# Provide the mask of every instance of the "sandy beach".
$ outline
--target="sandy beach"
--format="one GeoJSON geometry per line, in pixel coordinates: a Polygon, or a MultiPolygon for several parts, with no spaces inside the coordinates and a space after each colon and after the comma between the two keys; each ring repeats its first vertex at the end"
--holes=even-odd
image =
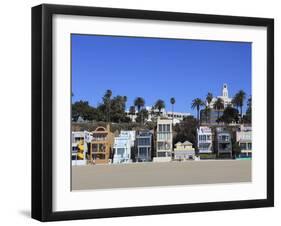
{"type": "Polygon", "coordinates": [[[210,184],[215,183],[224,183],[247,182],[251,182],[251,160],[204,160],[200,161],[173,162],[161,163],[145,163],[123,164],[99,165],[76,166],[72,166],[72,190],[95,189],[122,188],[135,187],[165,186],[174,185],[210,184]]]}

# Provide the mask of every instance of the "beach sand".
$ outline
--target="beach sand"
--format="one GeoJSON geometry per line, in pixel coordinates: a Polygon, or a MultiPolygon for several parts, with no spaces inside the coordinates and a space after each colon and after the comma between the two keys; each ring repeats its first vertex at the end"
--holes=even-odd
{"type": "Polygon", "coordinates": [[[72,166],[72,190],[95,189],[125,188],[140,187],[163,186],[185,185],[202,184],[225,183],[247,182],[251,182],[251,160],[203,160],[199,161],[172,162],[160,163],[155,163],[151,162],[145,163],[118,164],[98,165],[72,166]]]}

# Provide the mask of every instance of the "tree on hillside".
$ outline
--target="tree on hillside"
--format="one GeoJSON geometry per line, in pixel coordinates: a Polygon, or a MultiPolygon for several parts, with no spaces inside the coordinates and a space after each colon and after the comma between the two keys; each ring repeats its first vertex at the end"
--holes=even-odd
{"type": "Polygon", "coordinates": [[[239,119],[239,114],[238,110],[230,106],[229,106],[225,108],[223,114],[220,118],[220,122],[221,121],[227,124],[234,123],[232,122],[238,123],[239,119]]]}
{"type": "Polygon", "coordinates": [[[205,122],[208,123],[209,121],[210,116],[209,118],[211,112],[211,108],[207,105],[205,105],[205,107],[203,111],[204,116],[205,118],[205,122]]]}
{"type": "Polygon", "coordinates": [[[160,99],[156,101],[155,105],[154,105],[157,110],[158,108],[158,113],[160,117],[161,114],[161,110],[165,108],[165,102],[162,100],[160,99]]]}
{"type": "Polygon", "coordinates": [[[123,103],[124,107],[123,105],[124,111],[126,108],[126,103],[128,98],[126,97],[128,96],[123,96],[123,103]]]}
{"type": "Polygon", "coordinates": [[[208,93],[206,97],[206,100],[208,104],[209,106],[213,98],[213,94],[209,92],[208,93]]]}
{"type": "Polygon", "coordinates": [[[131,115],[135,115],[135,111],[136,113],[135,108],[134,106],[130,106],[129,111],[130,116],[131,115]]]}
{"type": "Polygon", "coordinates": [[[234,96],[231,102],[234,107],[238,110],[239,110],[239,101],[237,96],[234,96]]]}
{"type": "Polygon", "coordinates": [[[178,142],[183,142],[187,140],[193,143],[194,147],[196,147],[196,143],[197,125],[197,120],[192,116],[187,116],[179,123],[174,126],[175,135],[174,140],[174,144],[176,144],[178,142]]]}
{"type": "Polygon", "coordinates": [[[204,115],[206,119],[206,123],[210,122],[209,121],[209,116],[211,112],[210,103],[212,102],[213,98],[213,94],[210,92],[208,92],[206,97],[206,101],[207,103],[204,110],[204,115]]]}
{"type": "Polygon", "coordinates": [[[98,104],[97,108],[96,109],[95,120],[99,121],[110,122],[116,122],[114,123],[122,122],[126,122],[130,121],[130,118],[126,116],[125,110],[126,106],[127,97],[118,95],[114,97],[112,97],[112,91],[107,89],[102,99],[103,103],[98,104]]]}
{"type": "Polygon", "coordinates": [[[111,101],[112,91],[109,89],[107,90],[106,91],[103,98],[104,105],[106,106],[106,121],[109,122],[110,122],[111,118],[110,120],[110,115],[111,101]]]}
{"type": "Polygon", "coordinates": [[[134,106],[135,106],[137,107],[138,115],[140,115],[141,119],[141,123],[143,123],[142,117],[141,114],[141,108],[143,108],[145,104],[145,100],[141,97],[137,97],[134,101],[134,106]]]}
{"type": "Polygon", "coordinates": [[[239,142],[237,142],[233,140],[232,139],[233,146],[233,148],[232,146],[234,156],[237,157],[241,154],[241,149],[238,143],[239,142]]]}
{"type": "Polygon", "coordinates": [[[150,116],[151,114],[152,121],[156,120],[156,117],[154,117],[158,115],[157,111],[156,113],[156,108],[153,104],[150,110],[150,116]]]}
{"type": "Polygon", "coordinates": [[[176,101],[174,97],[173,96],[170,100],[170,102],[172,106],[172,124],[175,124],[173,123],[174,121],[174,105],[176,101]]]}
{"type": "Polygon", "coordinates": [[[196,109],[197,111],[197,120],[199,124],[200,121],[199,115],[200,109],[200,107],[204,106],[204,102],[199,98],[197,98],[193,100],[191,106],[192,109],[196,109]]]}
{"type": "Polygon", "coordinates": [[[243,90],[239,90],[234,97],[234,102],[238,109],[239,106],[240,110],[240,115],[242,118],[242,110],[244,103],[245,97],[246,99],[246,94],[243,90]]]}
{"type": "Polygon", "coordinates": [[[129,117],[126,116],[125,109],[125,100],[123,96],[117,95],[119,96],[115,96],[111,101],[111,121],[116,123],[123,122],[128,122],[130,120],[129,117]]]}
{"type": "Polygon", "coordinates": [[[96,114],[95,108],[91,107],[88,102],[89,101],[84,101],[80,100],[72,104],[72,120],[76,122],[79,116],[83,118],[84,120],[88,120],[90,121],[94,119],[95,117],[95,112],[96,114]]]}
{"type": "Polygon", "coordinates": [[[252,97],[249,97],[248,101],[247,102],[247,108],[246,113],[243,118],[243,122],[246,123],[251,123],[252,119],[252,97]]]}
{"type": "Polygon", "coordinates": [[[148,111],[145,109],[141,109],[140,112],[136,118],[136,122],[140,123],[144,123],[142,122],[148,119],[148,111]]]}
{"type": "Polygon", "coordinates": [[[222,99],[220,98],[219,98],[215,101],[214,106],[215,110],[216,108],[217,114],[217,123],[219,123],[220,111],[224,108],[224,104],[222,99]]]}

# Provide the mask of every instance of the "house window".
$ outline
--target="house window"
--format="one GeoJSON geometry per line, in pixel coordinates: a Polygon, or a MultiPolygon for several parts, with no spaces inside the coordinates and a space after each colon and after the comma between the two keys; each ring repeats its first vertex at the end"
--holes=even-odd
{"type": "Polygon", "coordinates": [[[163,133],[165,132],[160,133],[158,135],[158,139],[161,140],[170,140],[171,136],[172,135],[168,132],[163,133]]]}
{"type": "Polygon", "coordinates": [[[252,143],[248,143],[248,150],[252,150],[252,143]]]}
{"type": "Polygon", "coordinates": [[[93,159],[98,159],[102,160],[105,159],[105,154],[93,154],[93,159]]]}
{"type": "Polygon", "coordinates": [[[93,140],[98,140],[96,141],[105,140],[106,139],[106,135],[104,134],[94,134],[93,136],[93,140]]]}
{"type": "Polygon", "coordinates": [[[199,140],[202,141],[206,141],[207,140],[207,136],[205,135],[199,135],[199,140]]]}
{"type": "Polygon", "coordinates": [[[141,147],[140,149],[139,147],[139,157],[146,157],[148,154],[148,148],[141,147]]]}
{"type": "Polygon", "coordinates": [[[170,132],[170,127],[171,129],[170,124],[160,124],[159,127],[159,132],[170,132]]]}
{"type": "Polygon", "coordinates": [[[246,150],[247,149],[246,144],[246,143],[240,143],[240,147],[242,150],[246,150]]]}
{"type": "Polygon", "coordinates": [[[219,139],[222,141],[229,141],[229,136],[227,135],[222,135],[218,137],[220,138],[219,139]]]}
{"type": "Polygon", "coordinates": [[[202,150],[208,150],[210,146],[210,144],[208,143],[203,143],[199,144],[199,149],[202,150]]]}
{"type": "Polygon", "coordinates": [[[119,156],[124,157],[125,149],[123,148],[117,148],[117,155],[121,155],[119,156]]]}
{"type": "Polygon", "coordinates": [[[164,150],[165,143],[163,142],[158,142],[158,150],[164,150]]]}
{"type": "Polygon", "coordinates": [[[158,142],[158,150],[170,150],[171,145],[169,143],[165,142],[158,142]]]}
{"type": "Polygon", "coordinates": [[[231,151],[231,148],[229,143],[220,143],[219,146],[219,151],[231,151]]]}
{"type": "Polygon", "coordinates": [[[98,144],[92,144],[92,152],[97,152],[98,150],[98,144]]]}
{"type": "Polygon", "coordinates": [[[138,141],[138,145],[148,145],[146,146],[150,145],[150,139],[148,138],[139,138],[138,141]]]}
{"type": "Polygon", "coordinates": [[[170,125],[169,124],[165,126],[168,126],[166,128],[166,132],[170,132],[170,125]]]}
{"type": "Polygon", "coordinates": [[[73,155],[72,156],[72,160],[77,160],[77,155],[75,154],[73,155]]]}
{"type": "Polygon", "coordinates": [[[92,152],[105,152],[106,148],[106,145],[104,144],[92,144],[92,152]]]}

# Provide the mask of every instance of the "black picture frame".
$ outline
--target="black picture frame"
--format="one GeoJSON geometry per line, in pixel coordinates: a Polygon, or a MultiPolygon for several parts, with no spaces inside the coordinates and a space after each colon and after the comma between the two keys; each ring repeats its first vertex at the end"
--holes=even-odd
{"type": "Polygon", "coordinates": [[[123,9],[57,5],[43,4],[32,8],[32,218],[42,221],[49,221],[115,217],[188,212],[222,210],[264,207],[270,207],[274,206],[274,19],[260,18],[197,14],[123,9]],[[54,14],[93,16],[103,17],[145,19],[151,20],[174,21],[204,23],[236,25],[261,26],[267,28],[267,151],[267,198],[254,200],[217,202],[189,204],[177,204],[121,208],[98,209],[92,210],[79,210],[55,212],[52,209],[52,105],[52,18],[54,14]]]}

